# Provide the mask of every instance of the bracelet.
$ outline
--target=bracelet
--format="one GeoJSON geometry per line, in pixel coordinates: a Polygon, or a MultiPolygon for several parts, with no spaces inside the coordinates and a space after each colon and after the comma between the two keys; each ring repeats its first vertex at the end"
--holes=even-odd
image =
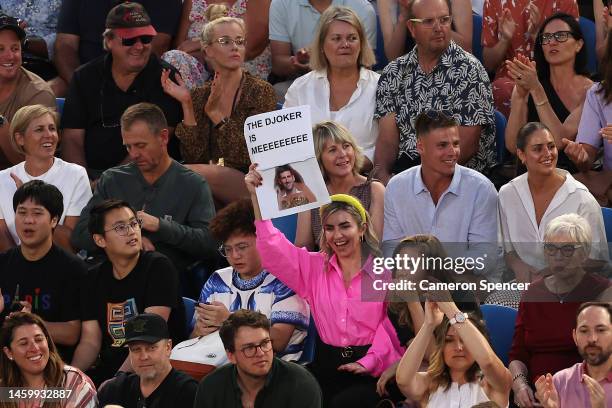
{"type": "Polygon", "coordinates": [[[542,106],[550,102],[549,101],[548,99],[543,100],[545,101],[539,102],[540,103],[534,101],[535,106],[542,106]]]}
{"type": "Polygon", "coordinates": [[[527,375],[521,372],[517,374],[512,378],[512,382],[514,383],[517,379],[522,378],[524,379],[526,383],[528,382],[527,375]]]}

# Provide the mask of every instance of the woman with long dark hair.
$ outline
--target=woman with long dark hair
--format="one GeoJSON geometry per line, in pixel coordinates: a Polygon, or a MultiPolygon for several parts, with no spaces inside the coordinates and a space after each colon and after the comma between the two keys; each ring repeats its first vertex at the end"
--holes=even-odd
{"type": "Polygon", "coordinates": [[[9,388],[24,387],[35,393],[38,391],[38,397],[29,399],[29,402],[19,397],[13,402],[7,400],[5,394],[0,402],[0,408],[19,408],[29,406],[52,408],[93,408],[98,406],[95,387],[91,380],[86,375],[76,368],[67,365],[62,361],[43,321],[37,315],[24,312],[11,313],[4,323],[0,332],[0,346],[3,350],[0,354],[0,386],[9,388]],[[61,395],[57,394],[53,401],[45,401],[45,398],[40,398],[48,388],[59,388],[66,391],[61,395]]]}
{"type": "Polygon", "coordinates": [[[536,38],[534,54],[535,61],[530,61],[523,55],[506,62],[509,74],[515,82],[511,100],[511,109],[506,129],[505,140],[507,149],[515,155],[517,147],[516,142],[519,129],[528,122],[542,122],[550,129],[555,138],[555,144],[560,151],[557,166],[573,173],[577,168],[562,150],[564,146],[562,139],[574,140],[578,131],[578,127],[586,92],[592,84],[586,67],[587,61],[587,51],[580,25],[573,16],[563,13],[556,13],[545,20],[536,38]]]}

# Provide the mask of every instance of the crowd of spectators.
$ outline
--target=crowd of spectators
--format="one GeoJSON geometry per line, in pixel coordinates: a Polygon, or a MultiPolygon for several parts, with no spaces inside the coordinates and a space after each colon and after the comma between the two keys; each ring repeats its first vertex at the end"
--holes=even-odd
{"type": "MultiPolygon", "coordinates": [[[[170,0],[166,1],[0,0],[0,390],[0,406],[116,407],[404,407],[612,407],[612,284],[611,245],[612,183],[612,8],[601,0],[170,0]],[[266,183],[258,165],[250,160],[243,128],[248,117],[284,108],[309,106],[315,157],[331,201],[293,216],[295,237],[262,216],[257,190],[266,183]],[[491,324],[488,302],[513,308],[517,319],[491,324]],[[513,327],[512,345],[501,351],[493,329],[500,323],[513,327]],[[589,58],[596,61],[597,71],[589,72],[589,58]]],[[[284,210],[317,200],[295,168],[277,166],[278,209],[284,210]]]]}

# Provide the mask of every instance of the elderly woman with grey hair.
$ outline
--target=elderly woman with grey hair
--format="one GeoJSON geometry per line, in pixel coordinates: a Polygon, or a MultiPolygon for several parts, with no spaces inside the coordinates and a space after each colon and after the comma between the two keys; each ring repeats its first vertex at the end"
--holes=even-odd
{"type": "Polygon", "coordinates": [[[582,361],[571,335],[579,305],[584,302],[598,300],[612,300],[609,280],[583,267],[588,257],[592,240],[592,231],[587,219],[572,213],[559,216],[550,221],[544,233],[544,252],[548,266],[543,277],[531,284],[522,297],[517,316],[513,341],[509,356],[515,401],[521,407],[533,407],[536,402],[533,391],[533,385],[539,376],[548,373],[554,373],[582,361]]]}

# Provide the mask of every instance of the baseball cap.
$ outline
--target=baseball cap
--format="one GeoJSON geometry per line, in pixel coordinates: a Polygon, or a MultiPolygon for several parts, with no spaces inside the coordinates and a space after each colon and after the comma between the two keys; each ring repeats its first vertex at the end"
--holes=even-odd
{"type": "Polygon", "coordinates": [[[155,343],[163,339],[170,339],[167,323],[161,316],[151,313],[143,313],[128,320],[125,324],[125,342],[126,344],[137,341],[141,341],[149,343],[155,343]]]}
{"type": "Polygon", "coordinates": [[[9,29],[15,32],[20,40],[22,41],[25,39],[26,35],[25,31],[19,26],[19,21],[15,18],[4,13],[0,13],[0,31],[5,29],[9,29]]]}
{"type": "Polygon", "coordinates": [[[119,37],[128,39],[144,35],[148,35],[155,36],[157,33],[155,29],[151,24],[150,18],[143,6],[135,2],[123,2],[112,8],[108,14],[106,20],[106,29],[112,29],[119,37]]]}

